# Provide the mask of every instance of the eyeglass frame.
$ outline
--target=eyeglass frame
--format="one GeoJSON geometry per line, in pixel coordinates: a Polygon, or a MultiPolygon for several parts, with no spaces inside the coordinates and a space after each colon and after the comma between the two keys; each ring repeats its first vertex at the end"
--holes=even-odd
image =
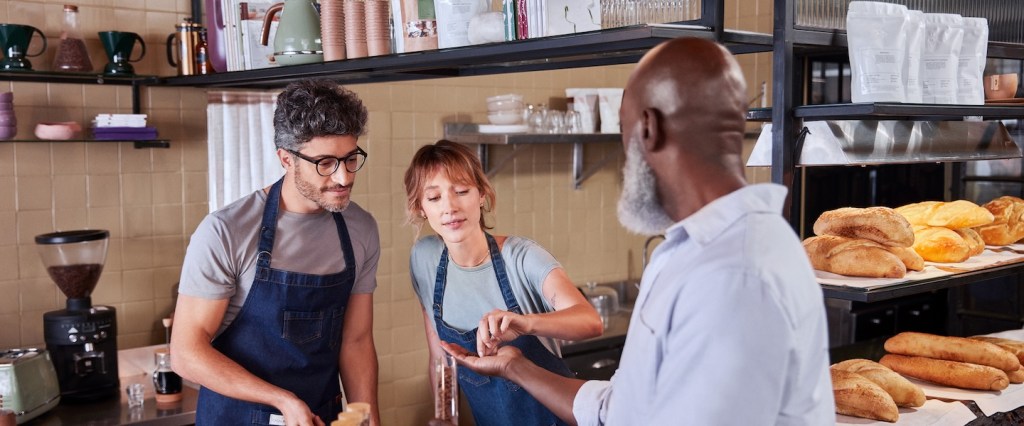
{"type": "Polygon", "coordinates": [[[283,149],[287,152],[301,159],[314,164],[316,172],[323,177],[328,177],[334,175],[341,168],[341,164],[346,164],[345,170],[349,173],[357,173],[365,164],[369,154],[357,145],[356,150],[343,157],[336,157],[328,155],[321,156],[318,160],[290,149],[283,149]],[[319,169],[319,164],[324,161],[331,159],[338,161],[334,169],[331,173],[324,175],[319,169]],[[349,170],[347,166],[347,161],[350,157],[361,155],[363,156],[363,161],[356,170],[349,170]]]}

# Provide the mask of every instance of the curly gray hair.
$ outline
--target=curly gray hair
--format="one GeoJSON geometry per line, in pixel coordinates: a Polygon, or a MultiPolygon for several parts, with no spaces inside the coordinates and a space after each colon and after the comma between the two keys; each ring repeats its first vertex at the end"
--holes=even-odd
{"type": "Polygon", "coordinates": [[[314,137],[338,135],[362,136],[365,132],[368,113],[360,98],[353,92],[328,79],[312,79],[290,83],[278,97],[274,114],[275,144],[278,148],[297,151],[314,137]]]}

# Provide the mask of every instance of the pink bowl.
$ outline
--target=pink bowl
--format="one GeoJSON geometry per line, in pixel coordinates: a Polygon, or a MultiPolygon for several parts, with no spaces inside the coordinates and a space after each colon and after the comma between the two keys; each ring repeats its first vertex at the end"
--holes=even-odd
{"type": "Polygon", "coordinates": [[[70,121],[72,122],[42,122],[37,124],[34,134],[40,139],[51,140],[67,140],[72,138],[81,129],[77,122],[70,121]]]}

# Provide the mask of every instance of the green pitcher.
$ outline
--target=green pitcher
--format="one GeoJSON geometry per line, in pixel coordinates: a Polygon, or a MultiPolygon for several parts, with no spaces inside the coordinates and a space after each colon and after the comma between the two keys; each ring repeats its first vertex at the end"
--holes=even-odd
{"type": "Polygon", "coordinates": [[[280,65],[291,65],[323,62],[323,54],[320,30],[320,20],[318,11],[313,1],[309,0],[287,0],[283,3],[277,3],[268,8],[264,21],[261,42],[264,46],[268,45],[270,27],[274,17],[279,11],[281,15],[274,39],[274,53],[275,61],[280,65]]]}
{"type": "Polygon", "coordinates": [[[32,26],[15,24],[0,24],[0,45],[4,58],[0,63],[0,69],[7,71],[26,70],[31,70],[33,65],[25,58],[38,56],[42,54],[47,47],[47,41],[45,35],[38,29],[32,26]],[[42,48],[37,52],[29,55],[28,50],[32,37],[35,33],[39,34],[42,41],[42,48]]]}

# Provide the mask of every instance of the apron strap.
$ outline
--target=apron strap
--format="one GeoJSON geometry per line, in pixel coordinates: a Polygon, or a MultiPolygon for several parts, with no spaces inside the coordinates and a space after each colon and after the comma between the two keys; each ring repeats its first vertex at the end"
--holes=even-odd
{"type": "Polygon", "coordinates": [[[259,232],[259,241],[257,259],[257,273],[262,268],[270,268],[271,255],[275,238],[277,219],[279,210],[281,190],[284,178],[283,177],[272,185],[266,199],[266,205],[264,209],[259,232]]]}

